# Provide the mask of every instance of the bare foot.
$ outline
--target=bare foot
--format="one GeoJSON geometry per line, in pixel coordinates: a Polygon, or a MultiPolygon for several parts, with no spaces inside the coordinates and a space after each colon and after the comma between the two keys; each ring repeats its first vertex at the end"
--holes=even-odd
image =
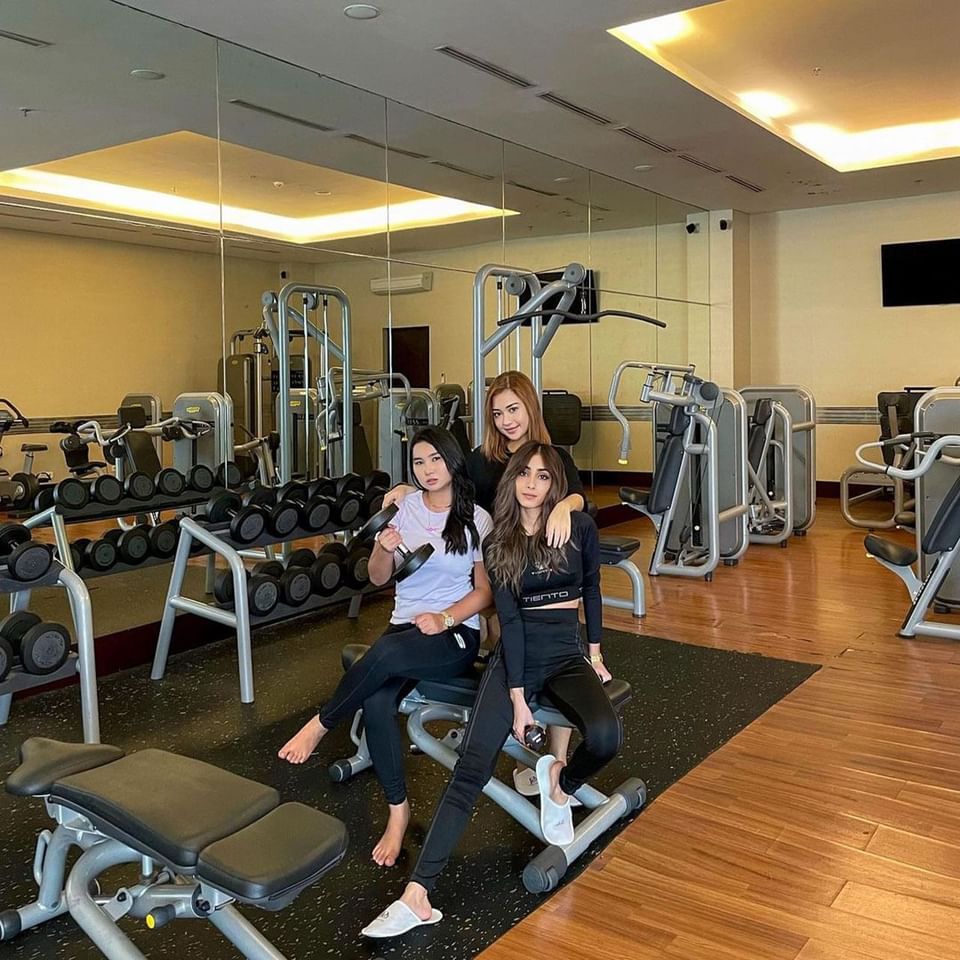
{"type": "Polygon", "coordinates": [[[559,786],[559,777],[562,770],[565,765],[564,761],[558,760],[550,766],[551,798],[553,802],[561,806],[567,803],[570,798],[559,786]]]}
{"type": "Polygon", "coordinates": [[[301,764],[307,760],[315,750],[324,735],[328,732],[319,720],[319,716],[315,716],[304,725],[297,734],[286,743],[278,753],[279,758],[287,761],[292,764],[301,764]]]}
{"type": "Polygon", "coordinates": [[[401,804],[389,806],[388,822],[384,833],[380,840],[373,850],[372,858],[379,866],[390,867],[394,866],[402,848],[402,844],[410,818],[409,802],[405,801],[401,804]]]}
{"type": "Polygon", "coordinates": [[[403,894],[400,899],[404,903],[422,920],[427,920],[431,918],[432,914],[432,908],[426,890],[422,885],[412,882],[407,885],[403,894]]]}

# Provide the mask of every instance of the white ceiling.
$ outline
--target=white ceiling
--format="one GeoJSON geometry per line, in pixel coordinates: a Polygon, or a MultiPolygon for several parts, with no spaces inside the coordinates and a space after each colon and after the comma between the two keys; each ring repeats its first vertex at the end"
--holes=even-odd
{"type": "MultiPolygon", "coordinates": [[[[762,127],[697,90],[606,34],[606,27],[704,5],[696,0],[521,0],[378,0],[384,13],[375,21],[358,22],[345,18],[339,0],[132,0],[128,5],[183,23],[487,132],[709,208],[735,207],[749,212],[938,192],[960,188],[960,159],[947,159],[844,174],[837,173],[762,127]],[[549,90],[675,149],[667,156],[614,130],[573,116],[537,97],[549,90]],[[434,52],[442,44],[450,44],[529,79],[535,86],[524,91],[434,52]],[[679,153],[689,154],[723,171],[713,174],[678,158],[679,153]],[[757,195],[725,179],[728,173],[764,187],[757,195]],[[657,166],[641,176],[632,167],[646,162],[657,166]]],[[[872,0],[875,17],[866,17],[838,43],[830,22],[822,24],[823,35],[832,37],[825,54],[843,59],[845,70],[867,86],[885,75],[898,49],[923,49],[933,38],[925,35],[926,20],[919,11],[897,49],[874,39],[874,24],[882,23],[882,6],[904,0],[872,0]]]]}

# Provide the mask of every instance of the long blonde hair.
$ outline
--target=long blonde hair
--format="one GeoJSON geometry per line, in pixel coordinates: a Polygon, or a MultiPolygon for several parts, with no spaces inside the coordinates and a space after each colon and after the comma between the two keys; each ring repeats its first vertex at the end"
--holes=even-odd
{"type": "Polygon", "coordinates": [[[510,456],[507,446],[508,440],[496,427],[493,415],[494,400],[499,393],[510,390],[516,394],[524,405],[529,420],[528,441],[535,441],[541,444],[551,444],[552,440],[544,420],[534,385],[524,373],[517,371],[507,371],[496,377],[488,388],[485,403],[485,420],[482,453],[486,459],[499,462],[506,462],[510,456]]]}
{"type": "Polygon", "coordinates": [[[565,566],[565,554],[563,548],[551,547],[545,537],[546,521],[556,504],[567,495],[567,481],[562,461],[556,449],[548,443],[528,441],[515,452],[508,463],[503,477],[499,484],[494,509],[494,527],[486,542],[485,563],[493,580],[519,595],[524,572],[528,565],[541,570],[561,571],[565,566]],[[551,479],[551,486],[540,509],[540,516],[536,531],[528,536],[523,526],[520,507],[516,491],[516,480],[536,454],[540,456],[551,479]]]}

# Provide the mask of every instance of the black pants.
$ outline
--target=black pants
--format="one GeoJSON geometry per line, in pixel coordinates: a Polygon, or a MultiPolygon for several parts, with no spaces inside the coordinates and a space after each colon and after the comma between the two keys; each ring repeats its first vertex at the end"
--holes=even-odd
{"type": "MultiPolygon", "coordinates": [[[[560,787],[571,795],[618,754],[622,736],[620,720],[590,663],[584,658],[579,641],[579,625],[575,610],[529,611],[524,616],[526,659],[525,692],[528,699],[544,690],[563,714],[580,732],[584,738],[561,773],[560,787]]],[[[486,668],[464,737],[460,758],[436,810],[411,880],[431,891],[460,838],[475,803],[495,768],[499,754],[513,726],[513,712],[502,655],[498,648],[486,668]]]]}
{"type": "Polygon", "coordinates": [[[479,631],[462,625],[435,635],[427,635],[411,624],[392,624],[366,654],[345,673],[331,698],[319,711],[320,722],[329,731],[345,719],[350,719],[362,706],[367,740],[374,769],[389,804],[401,804],[406,798],[402,743],[396,716],[398,703],[421,680],[443,680],[463,674],[472,667],[479,648],[479,631]]]}

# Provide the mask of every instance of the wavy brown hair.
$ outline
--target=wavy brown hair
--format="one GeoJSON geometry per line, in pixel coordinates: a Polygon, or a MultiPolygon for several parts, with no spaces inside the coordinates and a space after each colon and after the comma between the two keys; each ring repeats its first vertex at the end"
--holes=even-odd
{"type": "Polygon", "coordinates": [[[545,535],[546,521],[556,504],[567,495],[567,480],[561,459],[556,449],[548,443],[528,441],[515,452],[508,463],[503,477],[499,484],[494,509],[494,529],[487,539],[485,562],[492,579],[519,596],[524,572],[528,565],[539,570],[560,571],[565,565],[564,549],[548,546],[545,535]],[[539,455],[551,479],[551,486],[541,506],[539,521],[535,532],[528,536],[522,523],[521,510],[516,493],[516,480],[528,466],[533,457],[539,455]]]}
{"type": "Polygon", "coordinates": [[[528,441],[534,441],[544,444],[550,444],[552,440],[543,417],[536,390],[532,382],[524,373],[517,371],[507,371],[496,377],[489,386],[486,394],[484,435],[482,445],[482,453],[486,459],[503,463],[511,457],[507,447],[507,439],[496,427],[493,414],[494,401],[499,394],[507,390],[513,391],[523,403],[529,419],[528,441]]]}

